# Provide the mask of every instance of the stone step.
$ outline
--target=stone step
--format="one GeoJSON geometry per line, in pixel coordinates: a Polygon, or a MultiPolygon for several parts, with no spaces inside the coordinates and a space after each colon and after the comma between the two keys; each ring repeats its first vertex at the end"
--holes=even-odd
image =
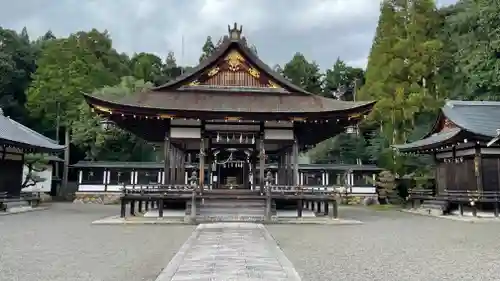
{"type": "Polygon", "coordinates": [[[197,215],[196,217],[196,221],[199,222],[262,222],[265,220],[265,216],[245,215],[197,215]]]}
{"type": "MultiPolygon", "coordinates": [[[[264,207],[262,208],[241,208],[237,209],[231,208],[212,208],[208,209],[204,208],[197,208],[196,212],[202,214],[238,214],[242,213],[245,214],[262,214],[266,211],[264,207]]],[[[186,209],[186,213],[190,214],[191,210],[190,208],[186,209]]]]}

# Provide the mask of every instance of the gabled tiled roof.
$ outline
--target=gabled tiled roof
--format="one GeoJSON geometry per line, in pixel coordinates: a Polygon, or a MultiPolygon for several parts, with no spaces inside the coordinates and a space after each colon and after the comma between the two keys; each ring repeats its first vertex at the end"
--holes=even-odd
{"type": "Polygon", "coordinates": [[[184,84],[191,79],[215,64],[226,54],[231,50],[237,49],[240,52],[246,57],[248,61],[256,66],[266,75],[277,81],[282,86],[289,89],[293,92],[305,95],[313,95],[310,93],[293,83],[280,74],[273,70],[254,53],[247,47],[246,40],[245,38],[232,39],[227,36],[225,36],[223,41],[212,54],[189,72],[187,72],[176,79],[153,89],[153,91],[166,91],[174,89],[184,84]]]}
{"type": "Polygon", "coordinates": [[[494,137],[497,135],[496,130],[500,128],[500,102],[488,101],[448,101],[442,109],[443,115],[459,127],[471,133],[487,137],[494,137]]]}
{"type": "Polygon", "coordinates": [[[33,149],[39,151],[51,152],[52,151],[58,151],[64,149],[64,146],[56,144],[54,141],[31,129],[7,117],[0,113],[0,143],[7,144],[17,147],[24,148],[33,149]]]}
{"type": "Polygon", "coordinates": [[[436,148],[440,146],[444,143],[450,141],[454,139],[459,135],[462,130],[459,128],[454,128],[438,133],[436,133],[425,138],[418,140],[414,142],[398,145],[392,146],[402,152],[409,151],[417,148],[421,150],[431,149],[436,148]]]}
{"type": "Polygon", "coordinates": [[[446,102],[441,111],[439,119],[429,135],[422,139],[414,142],[400,145],[392,146],[400,151],[405,152],[435,148],[445,144],[455,142],[462,137],[460,135],[470,134],[475,135],[480,138],[492,138],[497,136],[497,132],[500,128],[500,102],[488,101],[461,101],[451,100],[446,102]],[[446,129],[440,132],[435,132],[439,129],[440,120],[445,118],[452,122],[457,127],[446,129]]]}
{"type": "MultiPolygon", "coordinates": [[[[104,106],[105,110],[124,114],[133,114],[143,109],[147,110],[164,111],[181,111],[180,116],[185,111],[204,112],[279,113],[317,113],[341,111],[352,109],[356,112],[357,108],[364,113],[368,113],[375,102],[357,102],[341,101],[317,95],[309,92],[294,84],[280,74],[274,71],[247,47],[246,39],[240,36],[232,37],[226,36],[214,53],[189,72],[172,81],[148,91],[137,93],[133,95],[117,99],[108,99],[86,94],[84,96],[87,102],[95,108],[104,106]],[[238,86],[225,87],[217,85],[213,87],[206,85],[190,87],[188,83],[215,65],[228,53],[235,50],[241,54],[251,64],[258,68],[261,73],[273,80],[281,89],[238,86]]],[[[231,32],[237,30],[236,26],[231,32]]]]}

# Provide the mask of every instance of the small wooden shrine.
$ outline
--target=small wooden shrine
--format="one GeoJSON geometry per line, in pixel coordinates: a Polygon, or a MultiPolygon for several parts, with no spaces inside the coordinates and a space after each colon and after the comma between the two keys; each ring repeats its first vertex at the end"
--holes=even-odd
{"type": "Polygon", "coordinates": [[[0,136],[0,206],[3,201],[12,201],[12,197],[19,197],[21,192],[21,187],[23,180],[23,167],[26,153],[48,153],[61,151],[65,147],[54,142],[54,141],[28,128],[4,115],[0,108],[0,131],[2,132],[0,136]]]}
{"type": "Polygon", "coordinates": [[[433,128],[423,139],[410,143],[393,146],[401,153],[429,154],[434,156],[436,166],[435,173],[436,188],[432,190],[413,190],[413,198],[419,200],[429,199],[448,202],[446,208],[458,205],[461,213],[464,205],[474,206],[474,210],[478,207],[494,207],[498,216],[498,206],[500,191],[500,143],[496,141],[500,134],[500,102],[480,101],[447,101],[440,113],[433,128]]]}

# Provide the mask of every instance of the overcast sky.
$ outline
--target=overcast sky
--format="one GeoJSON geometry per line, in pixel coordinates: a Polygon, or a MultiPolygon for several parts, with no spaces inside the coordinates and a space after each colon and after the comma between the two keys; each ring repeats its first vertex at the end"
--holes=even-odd
{"type": "MultiPolygon", "coordinates": [[[[26,25],[31,37],[38,37],[50,29],[58,36],[65,36],[75,31],[96,28],[100,30],[107,29],[111,34],[115,48],[119,51],[131,54],[135,52],[150,52],[164,57],[169,50],[175,51],[178,63],[191,66],[197,63],[201,52],[201,47],[208,34],[216,40],[227,33],[227,24],[236,22],[243,25],[243,32],[251,44],[255,44],[262,59],[270,65],[287,63],[295,52],[302,52],[308,59],[317,61],[323,69],[330,68],[337,56],[354,66],[365,67],[378,18],[380,0],[202,0],[59,0],[55,1],[39,0],[3,1],[0,11],[0,26],[18,30],[26,25]],[[181,45],[184,37],[184,49],[181,45]]],[[[436,0],[440,6],[456,2],[456,0],[436,0]]]]}

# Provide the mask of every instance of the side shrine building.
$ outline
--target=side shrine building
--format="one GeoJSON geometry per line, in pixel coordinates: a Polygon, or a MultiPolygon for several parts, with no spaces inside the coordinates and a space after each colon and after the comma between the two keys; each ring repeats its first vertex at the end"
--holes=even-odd
{"type": "Polygon", "coordinates": [[[499,215],[500,192],[500,142],[497,141],[500,135],[500,102],[480,101],[451,101],[446,102],[440,113],[432,130],[423,139],[410,143],[394,146],[400,153],[423,154],[433,155],[435,162],[435,186],[431,189],[416,188],[410,192],[410,198],[413,202],[413,207],[423,209],[427,212],[436,211],[440,213],[458,213],[463,215],[468,209],[472,215],[477,215],[478,210],[493,211],[495,216],[499,215]]]}
{"type": "Polygon", "coordinates": [[[118,100],[101,98],[89,94],[85,94],[86,101],[97,113],[121,127],[150,142],[163,143],[164,157],[164,172],[161,179],[162,185],[184,184],[185,162],[198,162],[199,172],[191,174],[190,183],[196,178],[196,184],[201,191],[226,188],[264,191],[265,182],[276,182],[283,186],[298,187],[300,183],[298,165],[299,152],[339,133],[360,121],[372,108],[375,102],[352,102],[335,100],[308,92],[294,84],[273,70],[248,48],[246,38],[242,36],[242,28],[234,24],[213,54],[189,72],[172,81],[148,91],[138,93],[118,100]],[[278,163],[277,181],[266,180],[265,166],[272,160],[278,163]]]}

